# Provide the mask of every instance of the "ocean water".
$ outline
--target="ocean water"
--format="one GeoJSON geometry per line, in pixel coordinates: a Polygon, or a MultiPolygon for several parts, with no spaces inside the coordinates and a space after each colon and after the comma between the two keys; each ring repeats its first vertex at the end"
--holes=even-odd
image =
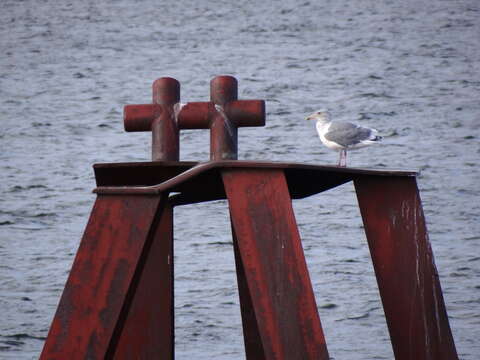
{"type": "MultiPolygon", "coordinates": [[[[329,108],[335,119],[355,121],[378,129],[384,137],[384,144],[350,153],[348,166],[410,169],[422,171],[418,179],[430,237],[459,358],[475,360],[480,352],[480,173],[478,161],[480,153],[480,3],[476,0],[329,1],[249,1],[237,6],[229,1],[137,1],[125,0],[68,2],[3,0],[0,4],[0,194],[0,359],[38,359],[95,197],[92,164],[100,162],[148,161],[150,156],[150,134],[123,132],[122,115],[123,105],[150,102],[152,81],[166,75],[181,81],[183,102],[208,100],[210,79],[221,74],[233,75],[239,80],[239,99],[265,99],[268,119],[265,128],[239,129],[239,159],[336,164],[337,154],[321,146],[312,125],[303,118],[318,108],[329,108]]],[[[293,202],[331,359],[393,359],[393,355],[352,183],[327,192],[293,202]]],[[[176,359],[244,359],[240,314],[227,205],[223,200],[209,203],[178,207],[175,212],[176,359]]],[[[208,131],[190,130],[181,134],[181,160],[208,161],[208,131]]]]}

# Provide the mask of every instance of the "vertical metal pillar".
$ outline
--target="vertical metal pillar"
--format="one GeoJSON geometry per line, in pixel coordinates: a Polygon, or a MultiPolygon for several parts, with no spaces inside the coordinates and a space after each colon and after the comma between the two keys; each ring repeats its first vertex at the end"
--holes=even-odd
{"type": "Polygon", "coordinates": [[[359,176],[354,182],[383,305],[396,360],[447,360],[458,359],[450,328],[436,268],[427,233],[424,216],[415,178],[410,177],[359,176]]]}
{"type": "Polygon", "coordinates": [[[218,76],[212,80],[210,85],[211,101],[215,104],[223,108],[216,112],[210,124],[210,160],[237,160],[238,142],[238,130],[232,119],[227,118],[225,112],[225,106],[230,102],[238,99],[238,84],[236,78],[229,76],[218,76]]]}
{"type": "Polygon", "coordinates": [[[242,319],[244,323],[247,359],[317,359],[328,360],[328,354],[311,283],[309,276],[285,178],[282,170],[250,170],[223,170],[222,175],[229,204],[234,231],[235,244],[238,248],[237,257],[237,268],[241,268],[243,273],[239,279],[240,298],[242,302],[242,319]],[[252,306],[253,312],[244,311],[252,306]]]}
{"type": "Polygon", "coordinates": [[[179,161],[179,131],[175,117],[173,105],[180,101],[180,84],[176,79],[165,77],[156,80],[152,85],[153,95],[153,104],[163,105],[162,110],[155,114],[151,124],[152,136],[152,161],[179,161]]]}

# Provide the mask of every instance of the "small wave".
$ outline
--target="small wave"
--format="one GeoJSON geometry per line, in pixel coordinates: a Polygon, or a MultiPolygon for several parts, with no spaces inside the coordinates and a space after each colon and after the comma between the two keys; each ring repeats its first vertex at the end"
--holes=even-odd
{"type": "Polygon", "coordinates": [[[220,245],[224,246],[227,245],[231,245],[234,243],[231,241],[223,241],[225,242],[220,241],[217,241],[213,242],[209,242],[208,245],[220,245]]]}
{"type": "Polygon", "coordinates": [[[13,186],[10,190],[10,192],[19,192],[27,190],[38,189],[47,189],[47,186],[40,184],[33,184],[35,185],[31,185],[25,186],[17,185],[13,186]]]}
{"type": "Polygon", "coordinates": [[[352,316],[346,318],[349,320],[355,320],[367,318],[369,317],[369,313],[367,311],[367,313],[355,316],[352,316]]]}
{"type": "Polygon", "coordinates": [[[362,93],[358,95],[358,97],[363,98],[384,98],[393,99],[394,97],[385,93],[377,93],[370,92],[366,93],[362,93]]]}
{"type": "Polygon", "coordinates": [[[53,217],[57,216],[57,214],[55,213],[36,213],[38,214],[34,214],[32,217],[36,218],[53,217]]]}
{"type": "Polygon", "coordinates": [[[360,261],[353,259],[344,259],[346,260],[341,260],[341,262],[352,263],[357,263],[360,261]]]}
{"type": "Polygon", "coordinates": [[[79,79],[85,78],[86,76],[86,75],[80,72],[77,72],[73,74],[73,77],[79,79]]]}
{"type": "Polygon", "coordinates": [[[241,33],[264,33],[268,31],[266,28],[258,26],[259,25],[254,25],[252,26],[248,26],[243,28],[238,31],[241,33]]]}
{"type": "Polygon", "coordinates": [[[366,313],[358,315],[348,316],[344,318],[334,320],[337,322],[339,322],[347,320],[358,320],[366,318],[370,317],[369,316],[369,312],[366,312],[366,313]]]}
{"type": "Polygon", "coordinates": [[[448,275],[451,277],[455,277],[453,278],[462,277],[468,277],[468,274],[467,273],[453,272],[448,275]]]}
{"type": "Polygon", "coordinates": [[[333,303],[325,303],[327,304],[320,305],[319,308],[324,309],[333,309],[338,307],[339,306],[333,303]]]}
{"type": "Polygon", "coordinates": [[[32,125],[34,127],[48,127],[52,125],[51,123],[47,122],[33,122],[32,125]]]}
{"type": "Polygon", "coordinates": [[[10,339],[20,340],[23,339],[31,339],[42,340],[42,341],[46,340],[46,337],[41,337],[32,335],[25,333],[16,333],[18,334],[8,335],[3,335],[2,337],[10,339]]]}

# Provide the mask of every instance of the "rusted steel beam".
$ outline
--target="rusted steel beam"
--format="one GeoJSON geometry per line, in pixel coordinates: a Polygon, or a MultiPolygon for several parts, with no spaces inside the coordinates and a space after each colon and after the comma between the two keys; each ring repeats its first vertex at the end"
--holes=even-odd
{"type": "Polygon", "coordinates": [[[145,359],[174,359],[174,307],[173,264],[173,208],[167,203],[163,211],[160,222],[155,232],[151,246],[145,260],[145,265],[139,279],[139,283],[135,293],[113,357],[116,360],[145,359]]]}
{"type": "Polygon", "coordinates": [[[355,186],[379,288],[396,360],[447,360],[458,359],[448,320],[437,271],[429,241],[423,212],[415,178],[411,177],[390,177],[360,176],[354,180],[355,186]]]}
{"type": "MultiPolygon", "coordinates": [[[[242,306],[252,306],[256,323],[251,319],[251,315],[244,317],[245,327],[249,333],[245,334],[247,349],[253,336],[260,335],[261,346],[255,343],[255,351],[263,350],[263,355],[257,358],[275,359],[328,359],[328,354],[311,284],[283,170],[255,169],[228,169],[221,171],[229,203],[230,212],[242,267],[244,271],[248,291],[240,285],[242,306]]],[[[251,355],[251,360],[258,357],[251,355]]]]}
{"type": "Polygon", "coordinates": [[[233,224],[231,225],[232,233],[237,280],[240,302],[240,307],[242,319],[242,325],[244,337],[244,342],[246,359],[250,359],[261,360],[266,359],[259,328],[255,315],[255,310],[252,303],[252,297],[249,290],[246,275],[238,245],[238,241],[233,224]]]}
{"type": "Polygon", "coordinates": [[[113,355],[130,308],[150,246],[155,235],[155,230],[165,204],[166,196],[103,196],[99,195],[96,201],[75,259],[56,313],[41,355],[41,359],[100,359],[109,358],[113,355]]]}

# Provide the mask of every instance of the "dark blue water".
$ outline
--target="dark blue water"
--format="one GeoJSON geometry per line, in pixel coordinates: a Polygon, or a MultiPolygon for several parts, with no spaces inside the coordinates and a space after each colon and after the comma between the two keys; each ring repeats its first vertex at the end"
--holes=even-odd
{"type": "MultiPolygon", "coordinates": [[[[338,155],[321,146],[311,123],[304,121],[306,115],[319,108],[329,108],[336,119],[356,121],[379,129],[385,137],[383,144],[350,154],[349,166],[417,169],[422,171],[418,180],[456,347],[462,359],[477,360],[480,353],[480,172],[478,162],[480,151],[480,3],[476,0],[440,1],[251,1],[241,6],[229,1],[90,1],[76,2],[3,0],[0,4],[0,140],[1,179],[0,186],[0,359],[36,359],[40,352],[95,197],[89,191],[95,186],[91,166],[95,162],[145,161],[150,157],[150,135],[145,133],[124,134],[122,122],[123,104],[150,103],[153,79],[171,75],[182,83],[182,102],[208,100],[210,79],[219,74],[231,74],[239,80],[239,98],[266,99],[268,124],[262,129],[240,129],[239,159],[335,164],[338,155]]],[[[350,183],[294,204],[331,357],[335,359],[389,359],[393,356],[353,187],[350,183]]],[[[178,359],[238,359],[244,356],[227,207],[225,201],[178,208],[176,212],[176,350],[178,359]]],[[[207,131],[184,131],[181,137],[181,160],[207,160],[209,151],[207,131]]]]}

